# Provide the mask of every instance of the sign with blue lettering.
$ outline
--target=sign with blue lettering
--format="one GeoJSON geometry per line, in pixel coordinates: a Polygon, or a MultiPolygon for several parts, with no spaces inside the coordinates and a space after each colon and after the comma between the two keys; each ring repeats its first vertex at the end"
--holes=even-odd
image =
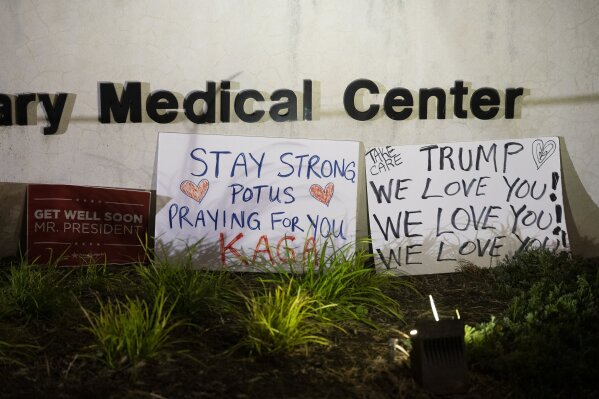
{"type": "Polygon", "coordinates": [[[400,274],[423,274],[453,272],[459,260],[466,260],[482,267],[491,266],[506,255],[531,248],[547,248],[551,250],[569,250],[568,237],[563,209],[559,139],[555,137],[443,144],[379,147],[367,149],[365,156],[370,229],[376,265],[380,270],[392,270],[400,274]]]}
{"type": "Polygon", "coordinates": [[[297,267],[311,259],[317,259],[326,241],[330,248],[351,245],[355,242],[359,143],[347,141],[309,140],[238,136],[198,135],[160,132],[157,165],[157,185],[156,246],[159,256],[173,257],[190,255],[197,267],[212,269],[224,268],[249,271],[297,267]]]}

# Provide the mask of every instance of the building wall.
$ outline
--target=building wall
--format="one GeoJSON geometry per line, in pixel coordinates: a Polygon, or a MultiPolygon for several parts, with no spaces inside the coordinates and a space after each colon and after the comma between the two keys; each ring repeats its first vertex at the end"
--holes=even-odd
{"type": "MultiPolygon", "coordinates": [[[[70,119],[59,134],[44,135],[45,114],[38,108],[38,125],[0,127],[0,256],[17,252],[24,202],[24,183],[56,183],[154,189],[157,135],[159,131],[303,138],[325,138],[362,141],[364,147],[548,136],[561,136],[564,191],[572,249],[578,254],[599,256],[599,168],[597,127],[599,119],[599,8],[596,1],[443,1],[383,1],[345,0],[320,2],[267,0],[257,1],[82,1],[0,1],[0,93],[12,95],[31,92],[63,92],[76,94],[70,119]],[[185,118],[163,126],[147,119],[143,123],[99,124],[98,82],[144,81],[146,90],[166,89],[183,95],[206,87],[206,81],[231,80],[237,89],[255,89],[270,93],[283,87],[301,92],[304,78],[314,81],[314,115],[311,121],[194,124],[185,118]],[[343,94],[348,84],[360,77],[378,82],[381,94],[364,96],[365,103],[383,101],[385,91],[400,86],[416,92],[421,88],[439,87],[448,90],[457,79],[470,83],[472,90],[482,87],[527,89],[516,118],[487,120],[453,118],[451,108],[446,118],[392,120],[381,113],[371,121],[355,121],[343,108],[343,94]]],[[[365,217],[359,227],[365,233],[365,217]]]]}

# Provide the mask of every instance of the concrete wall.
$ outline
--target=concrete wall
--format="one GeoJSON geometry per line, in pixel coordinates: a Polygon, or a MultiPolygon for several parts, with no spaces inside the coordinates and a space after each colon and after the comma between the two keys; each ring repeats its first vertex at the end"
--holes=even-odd
{"type": "Polygon", "coordinates": [[[0,1],[0,93],[14,95],[27,92],[76,93],[70,120],[63,134],[44,135],[45,114],[38,108],[38,125],[0,126],[0,234],[0,256],[16,252],[25,197],[23,185],[14,183],[59,183],[155,189],[154,168],[158,131],[357,140],[369,146],[548,136],[560,136],[568,226],[573,250],[583,255],[599,255],[599,152],[599,88],[599,8],[596,1],[441,1],[287,1],[273,0],[251,1],[90,1],[0,1]],[[98,82],[145,81],[151,90],[164,89],[184,94],[194,90],[205,90],[206,81],[232,80],[238,89],[257,89],[269,93],[281,87],[301,91],[304,78],[314,80],[315,120],[280,123],[269,120],[259,123],[234,122],[197,125],[185,119],[164,126],[153,122],[102,125],[98,121],[98,82]],[[383,115],[371,121],[355,121],[343,109],[343,92],[349,83],[361,77],[377,81],[382,94],[363,98],[367,102],[381,102],[385,91],[398,85],[413,90],[437,86],[448,90],[457,79],[470,83],[473,89],[486,86],[495,88],[522,87],[527,89],[518,118],[488,120],[451,118],[437,119],[394,121],[383,115]]]}

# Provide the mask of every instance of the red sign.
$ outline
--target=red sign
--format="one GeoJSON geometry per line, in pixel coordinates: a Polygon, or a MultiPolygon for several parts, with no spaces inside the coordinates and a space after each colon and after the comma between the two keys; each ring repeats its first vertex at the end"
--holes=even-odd
{"type": "Polygon", "coordinates": [[[145,252],[143,244],[148,233],[150,195],[149,191],[140,191],[64,185],[54,185],[34,184],[28,186],[27,219],[27,245],[28,261],[40,264],[57,261],[61,265],[78,265],[92,263],[124,264],[144,260],[145,252]]]}

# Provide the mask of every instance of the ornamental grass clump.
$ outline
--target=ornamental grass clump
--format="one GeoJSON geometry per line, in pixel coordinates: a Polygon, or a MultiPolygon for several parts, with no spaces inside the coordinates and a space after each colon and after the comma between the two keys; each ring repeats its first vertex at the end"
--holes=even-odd
{"type": "Polygon", "coordinates": [[[321,303],[321,310],[325,316],[337,322],[356,321],[366,324],[372,327],[378,327],[372,315],[378,311],[397,320],[403,320],[398,303],[384,292],[396,284],[408,285],[408,283],[384,273],[376,273],[374,269],[367,266],[372,256],[365,250],[354,250],[354,245],[347,245],[341,248],[329,247],[326,241],[319,252],[319,256],[309,256],[304,265],[297,273],[283,273],[271,276],[270,281],[290,281],[297,291],[302,290],[321,303]]]}
{"type": "Polygon", "coordinates": [[[230,304],[235,297],[232,293],[236,287],[234,278],[225,271],[201,271],[193,269],[190,261],[182,264],[174,264],[164,261],[156,261],[146,265],[138,264],[135,269],[140,279],[142,288],[148,297],[153,297],[163,290],[166,295],[168,304],[173,307],[173,313],[180,317],[196,321],[203,317],[220,314],[230,309],[230,304]]]}
{"type": "Polygon", "coordinates": [[[308,350],[309,344],[329,345],[329,341],[321,334],[333,325],[319,315],[323,306],[301,289],[296,287],[292,278],[287,285],[277,285],[273,287],[265,285],[260,292],[251,292],[243,297],[246,308],[239,312],[240,320],[246,334],[240,344],[258,355],[288,352],[298,349],[308,350]]]}
{"type": "Polygon", "coordinates": [[[171,316],[173,307],[167,307],[167,298],[161,289],[149,304],[145,300],[127,298],[124,302],[114,301],[100,302],[100,311],[96,314],[83,309],[89,325],[84,328],[91,333],[96,341],[91,347],[98,355],[100,360],[109,368],[114,370],[136,367],[147,361],[158,357],[173,344],[171,333],[183,323],[179,321],[174,321],[171,316]]]}
{"type": "Polygon", "coordinates": [[[12,265],[4,277],[5,281],[0,294],[3,304],[3,313],[15,315],[21,317],[38,319],[52,316],[60,313],[68,303],[67,291],[64,282],[68,273],[54,265],[43,266],[39,265],[31,265],[22,260],[20,264],[12,265]]]}
{"type": "Polygon", "coordinates": [[[92,294],[92,296],[101,293],[108,294],[119,291],[121,287],[123,278],[109,269],[106,263],[97,263],[92,261],[74,270],[73,288],[79,296],[92,294]]]}

